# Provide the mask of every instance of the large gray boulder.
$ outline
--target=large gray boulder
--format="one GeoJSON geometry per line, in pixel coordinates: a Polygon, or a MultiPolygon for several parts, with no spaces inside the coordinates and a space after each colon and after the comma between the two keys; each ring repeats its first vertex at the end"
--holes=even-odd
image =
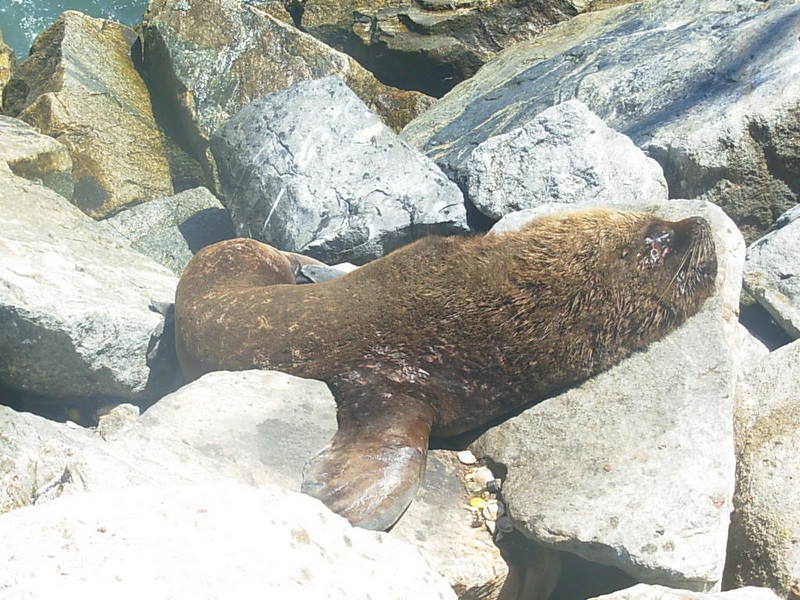
{"type": "Polygon", "coordinates": [[[800,237],[800,205],[781,216],[776,223],[771,232],[755,242],[748,248],[744,272],[744,287],[766,310],[775,321],[779,325],[794,339],[800,338],[800,253],[797,248],[800,237]]]}
{"type": "Polygon", "coordinates": [[[473,148],[491,137],[521,127],[550,106],[576,97],[612,128],[626,135],[662,165],[672,198],[708,199],[724,208],[751,239],[768,228],[777,216],[798,201],[797,162],[800,156],[796,135],[800,122],[800,52],[796,32],[800,24],[800,5],[794,0],[766,2],[735,0],[700,2],[692,0],[653,0],[581,15],[557,25],[530,42],[516,44],[485,65],[472,79],[465,81],[404,129],[403,137],[436,161],[447,172],[461,182],[465,180],[465,165],[473,148]]]}
{"type": "Polygon", "coordinates": [[[27,179],[38,182],[52,189],[66,198],[71,199],[73,192],[72,160],[66,147],[51,137],[40,133],[27,123],[13,118],[0,115],[0,160],[5,162],[14,174],[27,179]]]}
{"type": "Polygon", "coordinates": [[[740,232],[718,207],[703,202],[676,201],[645,208],[671,220],[699,214],[713,225],[718,258],[717,292],[682,327],[611,369],[566,392],[538,404],[482,435],[473,445],[473,452],[507,466],[508,474],[502,492],[518,529],[541,545],[578,554],[583,559],[618,567],[639,581],[701,591],[713,589],[721,579],[734,484],[732,402],[735,378],[739,368],[738,346],[741,338],[737,317],[744,247],[740,232]]]}
{"type": "Polygon", "coordinates": [[[635,146],[629,138],[610,129],[579,100],[570,100],[545,110],[526,124],[507,133],[491,137],[475,148],[466,165],[466,195],[478,210],[491,218],[498,219],[509,213],[554,202],[569,204],[587,201],[617,204],[653,203],[667,200],[667,186],[660,166],[635,146]]]}
{"type": "Polygon", "coordinates": [[[164,598],[281,597],[304,599],[379,597],[389,599],[451,600],[456,597],[444,578],[428,565],[416,549],[385,534],[354,528],[315,499],[268,485],[257,489],[236,482],[199,485],[139,488],[82,494],[0,515],[0,563],[0,589],[16,598],[88,597],[164,598]]]}
{"type": "Polygon", "coordinates": [[[364,263],[425,234],[466,231],[466,212],[460,191],[432,162],[397,138],[338,77],[330,77],[298,84],[255,101],[228,120],[212,138],[212,149],[219,168],[225,199],[238,235],[259,239],[284,250],[303,253],[328,263],[349,262],[364,263]]]}
{"type": "Polygon", "coordinates": [[[148,308],[152,302],[168,303],[173,300],[177,278],[165,268],[134,251],[114,237],[104,225],[95,222],[52,190],[18,177],[0,165],[0,254],[4,258],[0,262],[0,383],[15,389],[51,397],[149,399],[164,393],[170,374],[158,370],[168,364],[159,360],[154,352],[163,329],[164,317],[148,308]]]}
{"type": "Polygon", "coordinates": [[[133,248],[168,268],[179,275],[194,253],[208,245],[234,236],[233,225],[226,209],[207,188],[197,187],[169,197],[153,200],[121,212],[104,221],[129,242],[133,248]]]}
{"type": "Polygon", "coordinates": [[[726,583],[730,585],[758,585],[770,587],[782,597],[793,598],[800,589],[800,552],[797,541],[800,536],[800,436],[800,379],[797,372],[800,361],[800,341],[796,341],[773,352],[752,367],[737,385],[737,491],[734,499],[726,583]]]}
{"type": "Polygon", "coordinates": [[[153,115],[149,93],[131,58],[132,47],[138,37],[133,30],[115,22],[90,17],[76,11],[66,11],[49,29],[38,36],[27,59],[19,65],[5,91],[5,110],[67,146],[72,158],[75,189],[73,202],[91,217],[102,218],[146,200],[171,195],[173,191],[164,145],[153,115]]]}
{"type": "Polygon", "coordinates": [[[210,185],[216,185],[215,167],[208,151],[208,137],[226,120],[252,101],[268,93],[284,89],[299,81],[337,75],[392,127],[398,130],[430,104],[431,99],[425,95],[385,86],[352,58],[331,48],[289,24],[278,20],[248,3],[237,0],[152,0],[145,15],[142,29],[145,67],[151,86],[162,91],[164,102],[176,117],[174,123],[205,171],[210,185]]]}

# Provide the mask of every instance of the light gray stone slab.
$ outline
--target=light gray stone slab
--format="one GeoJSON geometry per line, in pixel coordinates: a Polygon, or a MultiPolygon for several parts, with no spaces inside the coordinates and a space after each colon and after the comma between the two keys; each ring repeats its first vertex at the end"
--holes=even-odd
{"type": "Polygon", "coordinates": [[[544,401],[485,433],[472,447],[476,456],[486,456],[508,467],[503,493],[518,528],[539,544],[576,553],[585,559],[618,567],[640,581],[702,591],[712,589],[721,580],[734,484],[733,424],[733,388],[739,368],[741,338],[737,316],[744,247],[740,232],[718,207],[703,202],[675,201],[647,208],[670,221],[699,214],[712,224],[718,256],[717,291],[696,315],[672,333],[613,368],[560,395],[544,401]]]}
{"type": "Polygon", "coordinates": [[[668,196],[667,186],[660,166],[637,148],[629,138],[610,129],[579,100],[569,100],[546,110],[524,125],[507,133],[491,137],[474,149],[466,165],[466,194],[479,211],[492,218],[498,219],[511,212],[553,202],[568,204],[586,201],[604,202],[609,204],[665,201],[668,196]]]}
{"type": "Polygon", "coordinates": [[[5,566],[0,573],[0,589],[18,599],[36,599],[54,597],[194,598],[279,596],[302,599],[335,598],[367,598],[444,600],[456,597],[446,580],[429,565],[415,548],[385,534],[356,529],[313,498],[269,485],[256,489],[240,483],[229,482],[199,485],[140,488],[90,493],[57,499],[45,505],[28,507],[0,516],[0,561],[5,566]]]}
{"type": "Polygon", "coordinates": [[[51,397],[146,399],[156,397],[169,385],[169,366],[152,353],[163,332],[164,317],[149,308],[152,302],[170,303],[173,299],[177,278],[165,268],[136,252],[110,234],[108,228],[90,219],[60,195],[44,187],[0,170],[0,254],[4,258],[0,262],[0,381],[11,388],[51,397]]]}
{"type": "Polygon", "coordinates": [[[229,120],[212,136],[211,147],[219,168],[226,203],[239,236],[257,238],[283,250],[304,253],[330,264],[345,261],[364,263],[428,233],[449,233],[467,230],[466,212],[460,190],[427,158],[398,139],[337,77],[301,82],[252,102],[229,120]]]}

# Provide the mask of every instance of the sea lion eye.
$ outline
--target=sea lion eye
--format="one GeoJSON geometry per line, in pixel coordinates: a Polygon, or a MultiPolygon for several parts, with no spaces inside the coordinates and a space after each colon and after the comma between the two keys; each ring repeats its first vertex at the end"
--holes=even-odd
{"type": "Polygon", "coordinates": [[[670,229],[665,228],[663,229],[657,229],[649,233],[644,239],[645,245],[644,251],[641,256],[644,261],[651,265],[656,264],[664,260],[671,250],[675,233],[670,229]]]}

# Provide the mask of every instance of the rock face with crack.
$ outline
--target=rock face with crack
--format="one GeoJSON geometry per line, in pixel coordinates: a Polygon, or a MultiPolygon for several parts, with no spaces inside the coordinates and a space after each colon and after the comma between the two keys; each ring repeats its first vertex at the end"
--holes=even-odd
{"type": "Polygon", "coordinates": [[[492,137],[522,126],[551,105],[573,98],[580,100],[612,128],[628,136],[663,167],[671,198],[707,199],[721,206],[751,240],[769,227],[776,217],[800,200],[800,137],[800,49],[796,32],[800,24],[800,5],[790,0],[768,3],[751,1],[723,0],[712,3],[677,0],[661,0],[639,3],[578,16],[551,29],[530,42],[522,42],[492,59],[474,77],[458,86],[402,131],[404,139],[422,150],[460,183],[466,178],[465,165],[474,147],[492,137]]]}
{"type": "Polygon", "coordinates": [[[212,139],[212,147],[220,172],[226,202],[238,235],[262,240],[283,250],[306,253],[327,263],[349,262],[364,263],[428,233],[453,233],[467,230],[466,213],[460,190],[428,159],[397,138],[339,79],[332,77],[301,83],[253,102],[225,124],[212,139]]]}
{"type": "Polygon", "coordinates": [[[156,125],[147,88],[134,66],[130,53],[137,36],[132,29],[111,21],[92,18],[75,11],[67,11],[45,32],[38,37],[29,56],[16,70],[5,91],[5,111],[60,141],[69,150],[73,164],[74,191],[73,202],[86,213],[95,218],[106,217],[122,209],[153,198],[171,195],[173,190],[162,137],[156,125]]]}
{"type": "Polygon", "coordinates": [[[734,483],[732,401],[735,376],[738,371],[738,323],[736,319],[744,246],[740,233],[718,207],[705,203],[673,201],[650,209],[671,220],[699,214],[713,225],[718,261],[717,292],[700,311],[677,330],[613,368],[564,393],[536,405],[483,434],[474,444],[473,452],[507,466],[508,474],[502,490],[511,515],[524,535],[545,546],[574,553],[590,561],[616,566],[640,581],[703,591],[712,589],[721,579],[734,483]]]}
{"type": "MultiPolygon", "coordinates": [[[[505,0],[425,0],[421,1],[351,0],[344,1],[323,0],[303,3],[298,20],[304,30],[326,43],[354,57],[385,83],[406,89],[416,89],[440,98],[457,83],[470,77],[489,59],[499,51],[516,43],[534,38],[553,23],[565,20],[581,12],[593,9],[598,2],[551,0],[535,2],[516,2],[505,0]]],[[[300,2],[286,2],[291,13],[293,7],[300,8],[300,2]]],[[[623,0],[606,4],[622,4],[623,0]]]]}

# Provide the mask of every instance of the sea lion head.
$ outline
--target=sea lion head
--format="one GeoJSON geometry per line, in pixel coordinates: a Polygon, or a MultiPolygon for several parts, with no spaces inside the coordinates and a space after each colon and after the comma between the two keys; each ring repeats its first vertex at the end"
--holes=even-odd
{"type": "Polygon", "coordinates": [[[640,349],[674,329],[697,311],[714,290],[717,263],[712,231],[707,221],[697,216],[673,222],[647,213],[606,209],[591,209],[553,215],[534,220],[524,227],[520,238],[527,244],[518,251],[529,266],[528,295],[536,298],[537,306],[551,305],[550,322],[540,324],[538,331],[547,331],[548,337],[573,340],[572,357],[585,356],[585,367],[593,372],[616,362],[630,351],[640,349]]]}

